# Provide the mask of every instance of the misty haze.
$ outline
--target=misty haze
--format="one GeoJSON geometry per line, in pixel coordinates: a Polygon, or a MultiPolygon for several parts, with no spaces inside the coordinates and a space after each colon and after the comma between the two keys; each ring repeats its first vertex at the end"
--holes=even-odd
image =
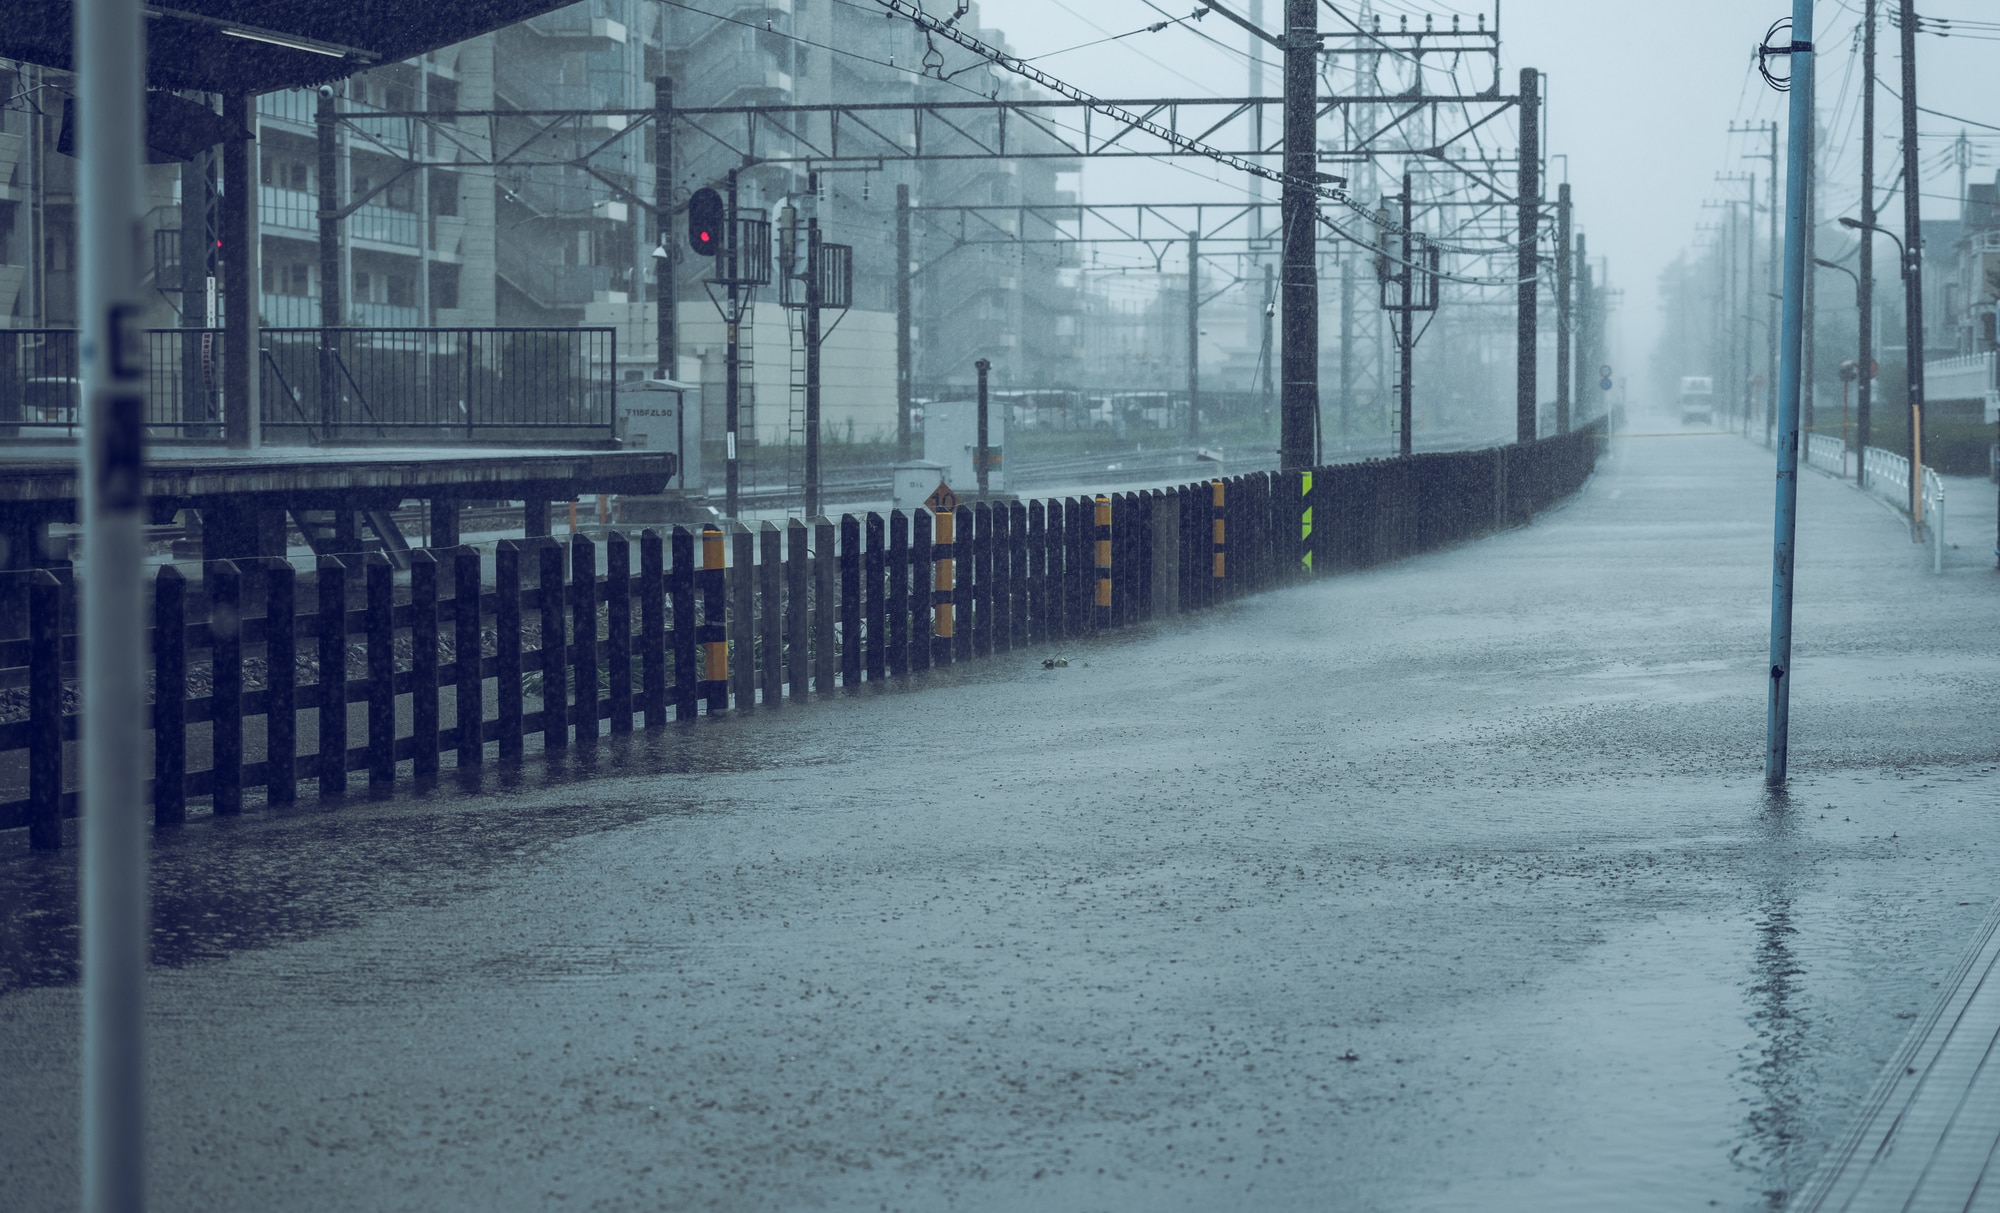
{"type": "Polygon", "coordinates": [[[0,1057],[0,1210],[181,1210],[1960,1210],[1994,1205],[2000,1144],[2000,902],[2000,105],[2000,16],[1969,0],[1596,3],[1573,0],[482,0],[478,3],[0,0],[0,1057]]]}

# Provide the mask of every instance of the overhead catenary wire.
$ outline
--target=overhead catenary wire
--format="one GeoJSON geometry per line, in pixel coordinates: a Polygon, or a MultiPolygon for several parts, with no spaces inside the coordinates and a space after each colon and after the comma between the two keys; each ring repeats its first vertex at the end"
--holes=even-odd
{"type": "MultiPolygon", "coordinates": [[[[1181,134],[1122,107],[1094,96],[1016,56],[1010,55],[933,16],[911,0],[875,0],[891,15],[907,19],[928,35],[942,36],[998,67],[1171,145],[1185,154],[1201,156],[1241,172],[1278,183],[1307,190],[1314,198],[1338,204],[1374,224],[1374,216],[1344,191],[1317,180],[1301,180],[1181,134]]],[[[1477,286],[1518,286],[1537,278],[1482,278],[1464,275],[1448,275],[1425,266],[1410,266],[1448,281],[1477,286]]],[[[1358,238],[1315,210],[1315,219],[1340,238],[1373,250],[1398,266],[1408,264],[1379,248],[1377,241],[1358,238]]],[[[1429,241],[1438,251],[1478,256],[1505,254],[1512,246],[1475,247],[1429,241]]],[[[1375,224],[1383,236],[1403,234],[1399,227],[1375,224]]]]}

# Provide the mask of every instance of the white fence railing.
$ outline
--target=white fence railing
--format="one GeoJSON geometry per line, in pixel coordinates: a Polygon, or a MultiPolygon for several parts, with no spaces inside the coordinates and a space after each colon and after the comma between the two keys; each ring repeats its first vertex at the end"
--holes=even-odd
{"type": "MultiPolygon", "coordinates": [[[[1865,450],[1866,483],[1907,514],[1910,500],[1910,465],[1907,457],[1871,446],[1865,450]]],[[[1943,482],[1934,469],[1924,468],[1921,492],[1922,526],[1933,546],[1933,571],[1942,573],[1944,543],[1944,517],[1945,495],[1943,482]]]]}
{"type": "Polygon", "coordinates": [[[1806,461],[1809,465],[1834,474],[1844,479],[1850,474],[1851,460],[1845,444],[1840,438],[1824,434],[1808,434],[1806,445],[1806,461]]]}

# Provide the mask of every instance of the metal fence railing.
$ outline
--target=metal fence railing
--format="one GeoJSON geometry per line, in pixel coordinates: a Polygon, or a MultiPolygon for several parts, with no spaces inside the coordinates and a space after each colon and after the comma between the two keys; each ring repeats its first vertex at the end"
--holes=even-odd
{"type": "MultiPolygon", "coordinates": [[[[368,442],[435,443],[608,443],[615,435],[616,342],[613,328],[296,328],[260,329],[260,410],[266,439],[280,443],[368,442]]],[[[0,437],[75,438],[82,427],[77,331],[71,329],[0,330],[0,437]]],[[[148,430],[157,440],[220,441],[226,406],[222,329],[157,329],[148,331],[148,430]]]]}
{"type": "Polygon", "coordinates": [[[1844,479],[1850,474],[1851,460],[1845,444],[1841,439],[1825,434],[1808,434],[1806,442],[1806,461],[1809,465],[1834,474],[1844,479]]]}
{"type": "MultiPolygon", "coordinates": [[[[1870,446],[1864,453],[1867,483],[1908,515],[1910,506],[1910,462],[1905,456],[1870,446]]],[[[1945,491],[1942,479],[1934,469],[1924,467],[1919,504],[1922,516],[1918,522],[1933,547],[1933,572],[1941,574],[1944,548],[1945,491]]]]}

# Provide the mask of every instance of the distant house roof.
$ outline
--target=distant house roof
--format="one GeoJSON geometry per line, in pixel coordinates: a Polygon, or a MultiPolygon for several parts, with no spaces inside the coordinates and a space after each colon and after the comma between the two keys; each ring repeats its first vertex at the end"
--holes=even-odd
{"type": "MultiPolygon", "coordinates": [[[[567,5],[568,0],[173,0],[167,5],[145,5],[150,86],[158,88],[257,93],[322,84],[375,65],[411,58],[567,5]]],[[[74,70],[72,40],[73,4],[64,0],[0,0],[0,56],[62,70],[74,70]]]]}
{"type": "Polygon", "coordinates": [[[1993,183],[1972,183],[1968,185],[1964,209],[1964,228],[1967,235],[2000,230],[2000,186],[1993,183]]]}

